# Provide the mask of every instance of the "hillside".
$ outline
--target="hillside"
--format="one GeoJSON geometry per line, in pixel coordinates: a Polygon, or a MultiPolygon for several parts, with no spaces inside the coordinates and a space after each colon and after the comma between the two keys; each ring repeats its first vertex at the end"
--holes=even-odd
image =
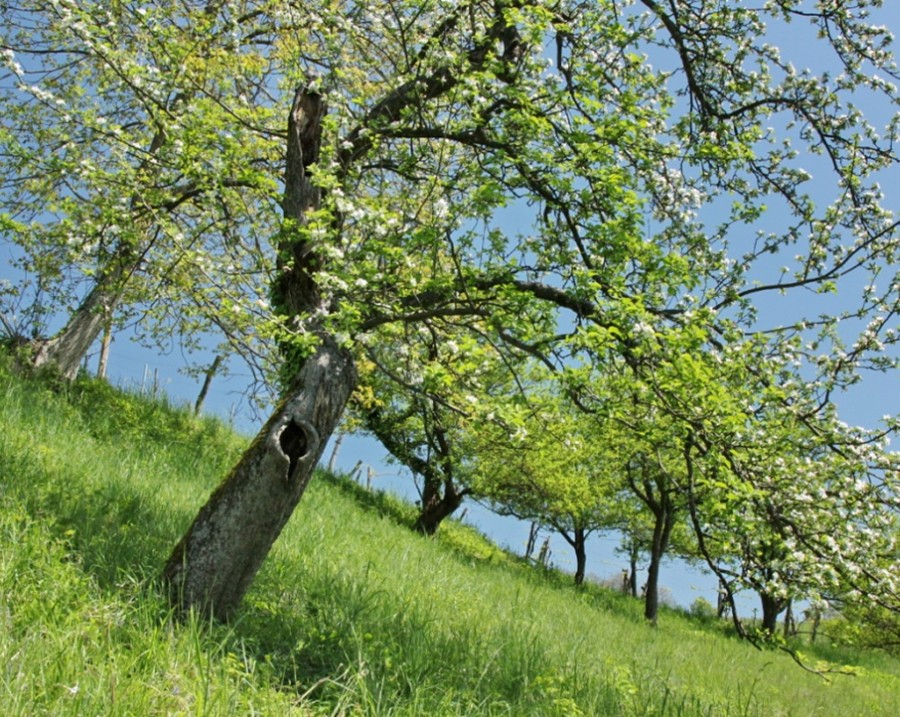
{"type": "Polygon", "coordinates": [[[636,603],[594,587],[576,592],[566,580],[525,567],[464,526],[450,525],[434,540],[420,538],[401,524],[403,507],[385,496],[367,494],[345,480],[320,476],[311,486],[233,624],[177,623],[153,588],[153,578],[197,510],[246,442],[215,420],[196,420],[185,411],[88,381],[67,389],[15,378],[0,365],[0,714],[11,715],[723,715],[900,715],[900,662],[876,653],[857,654],[821,645],[803,650],[808,665],[849,669],[856,674],[825,680],[801,669],[782,651],[760,651],[729,636],[727,630],[669,611],[655,630],[643,623],[636,603]]]}

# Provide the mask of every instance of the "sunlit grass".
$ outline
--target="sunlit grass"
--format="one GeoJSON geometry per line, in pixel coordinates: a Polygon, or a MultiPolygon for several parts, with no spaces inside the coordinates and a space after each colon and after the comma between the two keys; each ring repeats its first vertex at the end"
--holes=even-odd
{"type": "Polygon", "coordinates": [[[0,715],[255,715],[798,715],[900,715],[900,664],[878,653],[807,652],[810,665],[825,655],[838,665],[855,664],[861,674],[828,682],[797,667],[785,653],[759,650],[676,613],[666,613],[657,629],[644,625],[636,602],[594,587],[577,592],[566,580],[522,565],[464,526],[450,525],[434,540],[410,532],[411,509],[388,497],[368,494],[346,481],[315,479],[234,621],[228,626],[174,621],[152,584],[172,547],[245,444],[216,422],[194,420],[189,413],[88,382],[58,393],[12,377],[0,367],[0,715]]]}

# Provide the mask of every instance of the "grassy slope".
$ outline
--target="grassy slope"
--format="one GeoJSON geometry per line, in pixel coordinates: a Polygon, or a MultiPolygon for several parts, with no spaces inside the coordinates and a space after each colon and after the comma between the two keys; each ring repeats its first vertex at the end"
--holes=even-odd
{"type": "Polygon", "coordinates": [[[185,414],[92,384],[59,394],[13,379],[0,365],[0,715],[311,714],[423,715],[900,715],[900,663],[879,655],[827,655],[841,664],[856,664],[860,675],[824,681],[799,669],[784,653],[759,651],[673,613],[665,615],[658,630],[645,626],[633,601],[599,591],[575,592],[568,584],[521,567],[471,531],[452,524],[437,541],[420,538],[396,523],[396,504],[377,496],[361,495],[344,481],[315,480],[261,574],[237,621],[229,626],[174,622],[150,583],[188,522],[240,451],[242,443],[214,421],[195,422],[185,414]]]}

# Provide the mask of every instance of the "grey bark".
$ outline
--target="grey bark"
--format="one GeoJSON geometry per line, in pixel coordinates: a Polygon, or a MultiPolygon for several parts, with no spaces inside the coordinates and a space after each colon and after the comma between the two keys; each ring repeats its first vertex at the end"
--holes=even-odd
{"type": "Polygon", "coordinates": [[[114,268],[97,282],[74,312],[65,326],[55,337],[35,342],[32,363],[33,367],[53,366],[65,377],[71,380],[77,375],[81,362],[94,342],[100,335],[112,310],[118,302],[120,281],[126,272],[118,268],[114,268]]]}
{"type": "MultiPolygon", "coordinates": [[[[263,561],[297,505],[358,381],[352,356],[320,327],[312,327],[321,342],[312,356],[302,358],[284,399],[231,473],[211,497],[171,555],[162,573],[171,603],[183,612],[195,609],[224,621],[234,613],[263,561]]],[[[320,192],[307,175],[307,168],[317,160],[325,105],[320,95],[303,87],[296,92],[289,116],[284,201],[285,228],[279,240],[279,275],[273,286],[273,300],[287,319],[327,312],[314,278],[320,259],[313,244],[295,229],[304,223],[308,212],[318,207],[320,192]]],[[[289,344],[282,349],[289,363],[297,357],[289,344]]]]}
{"type": "MultiPolygon", "coordinates": [[[[340,349],[321,326],[308,326],[322,341],[313,358],[299,358],[297,375],[288,396],[257,437],[234,470],[210,498],[166,564],[162,576],[173,605],[185,611],[195,607],[222,620],[232,614],[299,499],[358,379],[350,352],[340,349]]],[[[272,287],[273,305],[287,319],[327,314],[332,309],[322,300],[314,275],[323,266],[316,244],[295,229],[305,224],[307,214],[318,207],[321,193],[306,172],[318,160],[322,121],[326,110],[324,99],[313,89],[300,87],[295,94],[288,121],[285,184],[283,203],[285,225],[278,240],[277,275],[272,287]]],[[[450,68],[440,68],[424,80],[417,78],[392,91],[367,114],[364,127],[399,116],[404,107],[442,95],[458,82],[450,68]]],[[[360,128],[349,134],[339,158],[340,167],[346,167],[369,150],[373,141],[360,128]]],[[[489,38],[469,53],[473,65],[482,66],[491,48],[502,38],[507,24],[499,14],[489,38]]],[[[295,365],[296,353],[289,343],[281,347],[288,366],[295,365]]],[[[549,560],[549,546],[545,545],[541,557],[549,560]]]]}
{"type": "Polygon", "coordinates": [[[169,559],[163,574],[171,601],[183,611],[196,609],[222,620],[227,619],[239,605],[254,576],[297,505],[356,384],[356,371],[351,357],[327,336],[314,355],[304,363],[294,388],[272,416],[229,476],[211,497],[169,559]]]}
{"type": "Polygon", "coordinates": [[[335,441],[328,465],[328,470],[331,474],[334,472],[340,447],[344,439],[345,435],[344,433],[340,433],[337,437],[335,441]]]}

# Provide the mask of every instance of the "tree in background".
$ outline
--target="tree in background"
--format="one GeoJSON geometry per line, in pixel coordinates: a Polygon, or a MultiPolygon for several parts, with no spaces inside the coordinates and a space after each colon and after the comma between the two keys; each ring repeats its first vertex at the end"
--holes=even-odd
{"type": "Polygon", "coordinates": [[[474,493],[489,503],[496,512],[534,522],[551,530],[563,538],[572,548],[575,558],[574,580],[576,585],[582,584],[586,575],[587,540],[593,533],[619,527],[621,512],[616,500],[622,481],[621,461],[616,456],[619,448],[562,397],[551,393],[552,387],[535,380],[520,400],[511,405],[493,408],[488,416],[483,415],[477,431],[470,439],[468,455],[475,464],[474,493]]]}
{"type": "Polygon", "coordinates": [[[712,454],[702,442],[685,451],[691,489],[691,517],[699,538],[701,554],[730,594],[741,588],[750,588],[761,597],[764,632],[775,633],[777,617],[793,599],[802,598],[818,603],[879,605],[895,611],[900,593],[895,582],[897,547],[897,455],[886,450],[883,433],[848,428],[831,417],[808,418],[795,406],[780,406],[764,422],[741,434],[743,444],[712,454]]]}
{"type": "Polygon", "coordinates": [[[486,308],[466,318],[468,323],[462,330],[455,325],[458,317],[438,318],[419,326],[404,324],[383,328],[376,340],[366,343],[363,359],[359,362],[361,377],[351,412],[363,431],[376,437],[390,454],[392,460],[410,470],[421,481],[419,514],[414,528],[428,535],[436,532],[442,520],[451,515],[472,491],[472,471],[479,445],[476,436],[482,429],[485,416],[511,400],[522,388],[516,383],[523,359],[516,347],[506,346],[489,323],[498,316],[486,308]]]}
{"type": "Polygon", "coordinates": [[[0,95],[0,197],[5,213],[0,232],[15,247],[14,260],[24,274],[14,298],[28,304],[34,365],[53,364],[70,378],[104,327],[136,323],[146,340],[168,346],[179,335],[186,348],[194,348],[200,334],[220,326],[233,351],[253,344],[243,309],[265,295],[267,257],[258,244],[271,236],[277,215],[272,211],[283,133],[269,129],[273,65],[266,55],[266,28],[253,3],[211,1],[204,4],[100,2],[78,3],[64,1],[2,4],[3,91],[0,95]],[[48,338],[43,331],[60,323],[62,327],[48,338]]]}

